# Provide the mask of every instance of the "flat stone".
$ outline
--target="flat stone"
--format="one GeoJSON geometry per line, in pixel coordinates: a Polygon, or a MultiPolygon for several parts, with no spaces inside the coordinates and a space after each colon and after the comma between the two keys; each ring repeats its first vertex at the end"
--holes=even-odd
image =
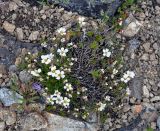
{"type": "Polygon", "coordinates": [[[47,127],[47,122],[45,118],[39,114],[35,112],[29,114],[23,118],[22,117],[20,121],[21,123],[22,130],[26,131],[31,130],[39,130],[47,127]]]}
{"type": "Polygon", "coordinates": [[[16,65],[12,65],[10,66],[9,67],[9,72],[17,72],[18,70],[18,69],[16,65]]]}
{"type": "Polygon", "coordinates": [[[56,115],[45,112],[44,115],[47,119],[48,120],[48,124],[47,131],[97,131],[98,129],[98,127],[93,124],[93,125],[83,122],[75,120],[68,118],[63,117],[56,115]]]}
{"type": "Polygon", "coordinates": [[[49,0],[52,2],[58,3],[60,5],[68,10],[69,10],[73,12],[78,12],[78,14],[89,16],[96,17],[101,17],[101,13],[102,9],[108,16],[113,16],[118,8],[121,4],[124,1],[122,0],[67,0],[67,2],[56,0],[49,0]]]}
{"type": "Polygon", "coordinates": [[[141,80],[144,80],[140,77],[136,77],[134,78],[133,78],[129,85],[131,91],[131,95],[136,98],[138,99],[142,99],[142,93],[143,93],[142,89],[143,81],[141,80]]]}
{"type": "Polygon", "coordinates": [[[0,131],[4,131],[5,127],[5,122],[0,122],[0,131]]]}
{"type": "Polygon", "coordinates": [[[15,92],[7,88],[1,88],[0,91],[0,100],[4,105],[5,106],[9,106],[15,103],[22,103],[21,99],[24,98],[22,96],[15,92]]]}
{"type": "Polygon", "coordinates": [[[159,101],[160,101],[160,96],[154,96],[150,101],[152,102],[159,101]]]}
{"type": "Polygon", "coordinates": [[[160,0],[156,0],[157,3],[160,4],[160,0]]]}
{"type": "Polygon", "coordinates": [[[21,71],[19,74],[19,79],[20,79],[22,83],[26,83],[30,82],[30,81],[32,78],[32,76],[28,71],[24,70],[25,71],[21,71]]]}
{"type": "Polygon", "coordinates": [[[17,28],[16,31],[17,37],[19,40],[23,40],[24,36],[24,34],[22,28],[17,28]]]}
{"type": "Polygon", "coordinates": [[[1,108],[0,111],[0,119],[6,122],[6,125],[13,125],[16,121],[16,113],[11,111],[10,110],[1,108]]]}
{"type": "Polygon", "coordinates": [[[157,125],[160,130],[160,115],[157,120],[157,125]]]}
{"type": "Polygon", "coordinates": [[[11,11],[15,11],[18,7],[18,5],[14,2],[10,2],[9,5],[9,10],[11,11]]]}
{"type": "Polygon", "coordinates": [[[124,106],[123,109],[124,112],[128,112],[131,108],[130,106],[124,106]]]}
{"type": "Polygon", "coordinates": [[[139,31],[142,25],[138,20],[137,21],[131,13],[128,18],[125,20],[124,25],[125,26],[123,30],[122,35],[126,36],[127,37],[132,37],[136,35],[139,31]]]}
{"type": "Polygon", "coordinates": [[[135,39],[133,39],[128,42],[129,44],[129,48],[130,52],[134,52],[140,45],[140,41],[134,38],[135,39]]]}
{"type": "Polygon", "coordinates": [[[3,27],[7,32],[12,33],[14,32],[15,28],[16,28],[14,24],[8,23],[10,22],[5,21],[3,24],[3,27]]]}
{"type": "Polygon", "coordinates": [[[28,39],[32,41],[37,40],[39,33],[39,31],[33,31],[30,35],[28,39]]]}
{"type": "Polygon", "coordinates": [[[143,44],[143,46],[146,52],[149,52],[151,43],[147,42],[148,43],[143,44]]]}
{"type": "Polygon", "coordinates": [[[148,59],[149,61],[149,54],[146,53],[142,55],[141,60],[147,61],[148,59]]]}
{"type": "Polygon", "coordinates": [[[148,98],[149,98],[149,91],[147,87],[145,86],[143,86],[143,95],[148,98]]]}
{"type": "Polygon", "coordinates": [[[0,74],[6,74],[7,70],[6,72],[6,66],[2,64],[0,64],[0,74]]]}

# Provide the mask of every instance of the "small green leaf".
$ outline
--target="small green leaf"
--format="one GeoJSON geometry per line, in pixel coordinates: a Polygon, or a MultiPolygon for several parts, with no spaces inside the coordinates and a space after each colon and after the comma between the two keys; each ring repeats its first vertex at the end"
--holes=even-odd
{"type": "Polygon", "coordinates": [[[97,78],[101,77],[101,74],[99,70],[93,70],[92,72],[91,70],[92,77],[97,78]]]}
{"type": "Polygon", "coordinates": [[[91,49],[98,49],[99,46],[98,45],[96,41],[95,41],[91,43],[90,46],[91,49]]]}

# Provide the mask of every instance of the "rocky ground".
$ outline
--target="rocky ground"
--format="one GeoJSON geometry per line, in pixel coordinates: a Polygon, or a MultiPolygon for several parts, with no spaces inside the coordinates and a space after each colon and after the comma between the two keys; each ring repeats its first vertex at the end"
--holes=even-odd
{"type": "MultiPolygon", "coordinates": [[[[21,108],[15,103],[19,103],[18,98],[23,97],[18,94],[13,98],[13,92],[7,88],[10,84],[10,78],[14,75],[19,78],[22,82],[30,79],[30,76],[25,71],[19,72],[16,66],[21,60],[21,56],[24,55],[27,50],[34,52],[38,50],[39,46],[38,42],[45,37],[53,39],[56,28],[63,26],[70,28],[70,23],[74,22],[77,18],[79,14],[65,11],[63,8],[43,6],[43,7],[30,6],[28,3],[22,2],[19,0],[14,0],[10,2],[0,2],[0,76],[0,100],[3,104],[0,104],[0,130],[12,131],[16,130],[17,131],[38,130],[43,131],[47,130],[51,131],[55,130],[58,131],[60,128],[64,131],[68,130],[72,131],[84,130],[97,131],[97,125],[95,127],[96,119],[91,122],[90,124],[72,120],[68,118],[60,117],[43,111],[44,108],[42,104],[38,103],[33,105],[31,104],[28,112],[21,114],[21,108]],[[38,110],[38,113],[33,111],[38,110]],[[27,113],[31,111],[34,113],[27,113]],[[58,123],[64,123],[59,125],[58,123]]],[[[122,32],[122,34],[117,34],[117,38],[121,40],[121,43],[126,46],[124,57],[125,62],[128,69],[132,69],[136,74],[136,77],[130,82],[129,87],[131,91],[131,96],[124,98],[123,102],[116,118],[108,118],[105,124],[102,128],[102,130],[109,131],[115,130],[120,131],[142,131],[150,127],[154,130],[160,130],[160,1],[145,0],[147,1],[137,3],[137,8],[141,9],[139,13],[132,12],[131,19],[125,22],[129,22],[122,32]],[[136,28],[132,23],[136,23],[136,28]]],[[[91,18],[87,18],[88,26],[95,29],[99,24],[98,20],[94,20],[91,18]]]]}

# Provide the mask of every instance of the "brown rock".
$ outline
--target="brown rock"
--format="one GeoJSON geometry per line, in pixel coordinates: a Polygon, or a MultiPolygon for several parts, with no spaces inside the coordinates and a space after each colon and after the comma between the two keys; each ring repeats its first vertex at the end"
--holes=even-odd
{"type": "Polygon", "coordinates": [[[0,64],[0,74],[6,74],[7,70],[6,72],[6,68],[5,65],[0,64]]]}
{"type": "Polygon", "coordinates": [[[19,57],[17,57],[15,63],[16,67],[17,66],[21,63],[21,58],[19,57]]]}
{"type": "Polygon", "coordinates": [[[134,108],[134,112],[135,114],[139,114],[142,110],[142,105],[135,105],[134,108]]]}
{"type": "Polygon", "coordinates": [[[13,33],[15,29],[15,25],[10,23],[6,21],[3,23],[3,27],[7,32],[12,33],[13,33]]]}

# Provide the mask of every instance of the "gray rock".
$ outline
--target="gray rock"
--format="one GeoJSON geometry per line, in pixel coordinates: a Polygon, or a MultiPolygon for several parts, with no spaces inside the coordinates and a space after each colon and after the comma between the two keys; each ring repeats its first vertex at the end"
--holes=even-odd
{"type": "Polygon", "coordinates": [[[32,75],[28,72],[25,70],[24,70],[20,72],[19,75],[19,79],[20,79],[22,83],[27,83],[32,79],[32,75]]]}
{"type": "Polygon", "coordinates": [[[124,28],[122,34],[123,35],[127,37],[132,37],[136,35],[140,29],[142,25],[138,20],[137,21],[131,13],[128,18],[125,20],[124,24],[124,28]]]}
{"type": "Polygon", "coordinates": [[[130,46],[129,47],[130,52],[134,52],[140,45],[140,41],[134,38],[135,39],[130,40],[129,43],[130,46]]]}
{"type": "Polygon", "coordinates": [[[39,35],[39,31],[33,31],[30,35],[28,39],[32,41],[38,40],[37,39],[39,35]]]}
{"type": "Polygon", "coordinates": [[[14,2],[10,2],[9,5],[9,10],[12,11],[16,10],[18,7],[18,5],[14,2]]]}
{"type": "Polygon", "coordinates": [[[96,123],[98,120],[97,114],[95,112],[91,112],[93,113],[90,113],[88,121],[90,123],[96,123]]]}
{"type": "Polygon", "coordinates": [[[67,0],[67,2],[66,2],[59,0],[50,0],[51,2],[55,2],[64,7],[72,11],[78,12],[79,14],[84,15],[95,17],[100,17],[101,15],[101,10],[102,10],[107,13],[108,16],[113,16],[118,8],[121,4],[124,1],[122,0],[67,0]]]}
{"type": "Polygon", "coordinates": [[[66,118],[56,115],[45,112],[44,115],[47,119],[48,120],[48,124],[47,131],[97,131],[98,129],[97,125],[91,124],[90,124],[83,122],[71,119],[70,118],[66,118]],[[62,124],[59,124],[60,123],[62,124]]]}
{"type": "Polygon", "coordinates": [[[26,131],[31,130],[39,130],[47,127],[47,123],[46,119],[39,114],[35,112],[29,114],[23,118],[20,119],[20,124],[22,128],[22,130],[26,131]]]}
{"type": "Polygon", "coordinates": [[[152,102],[159,101],[160,101],[160,96],[154,96],[150,101],[152,102]]]}
{"type": "Polygon", "coordinates": [[[160,0],[156,0],[157,3],[160,4],[160,0]]]}
{"type": "Polygon", "coordinates": [[[5,127],[5,122],[0,122],[0,131],[4,131],[5,127]]]}
{"type": "Polygon", "coordinates": [[[5,106],[9,106],[15,103],[22,103],[21,99],[23,99],[23,97],[17,93],[13,91],[6,88],[1,88],[0,91],[0,100],[4,105],[5,106]]]}
{"type": "Polygon", "coordinates": [[[16,31],[17,37],[19,40],[23,40],[24,36],[24,34],[22,28],[17,28],[16,31]]]}
{"type": "Polygon", "coordinates": [[[124,113],[125,112],[128,112],[131,108],[129,105],[125,105],[123,108],[124,113]]]}
{"type": "Polygon", "coordinates": [[[142,99],[142,95],[143,91],[142,92],[143,79],[140,77],[134,77],[136,78],[132,79],[131,83],[129,85],[131,91],[131,95],[136,98],[138,99],[142,99]]]}
{"type": "Polygon", "coordinates": [[[13,125],[16,121],[16,113],[7,109],[1,108],[0,111],[0,119],[4,121],[5,121],[6,125],[13,125]]]}
{"type": "Polygon", "coordinates": [[[157,120],[157,125],[160,130],[160,115],[157,120]]]}
{"type": "Polygon", "coordinates": [[[143,44],[143,46],[146,52],[150,52],[149,51],[151,43],[147,42],[148,43],[143,44]]]}
{"type": "Polygon", "coordinates": [[[17,72],[18,70],[17,66],[15,65],[11,65],[9,68],[9,72],[17,72]]]}
{"type": "Polygon", "coordinates": [[[142,55],[141,60],[147,61],[148,59],[149,61],[149,54],[146,53],[142,55]]]}
{"type": "Polygon", "coordinates": [[[148,98],[149,98],[149,91],[147,87],[145,86],[143,86],[143,95],[148,98]]]}
{"type": "Polygon", "coordinates": [[[6,74],[6,66],[2,64],[0,64],[0,74],[6,74]]]}

